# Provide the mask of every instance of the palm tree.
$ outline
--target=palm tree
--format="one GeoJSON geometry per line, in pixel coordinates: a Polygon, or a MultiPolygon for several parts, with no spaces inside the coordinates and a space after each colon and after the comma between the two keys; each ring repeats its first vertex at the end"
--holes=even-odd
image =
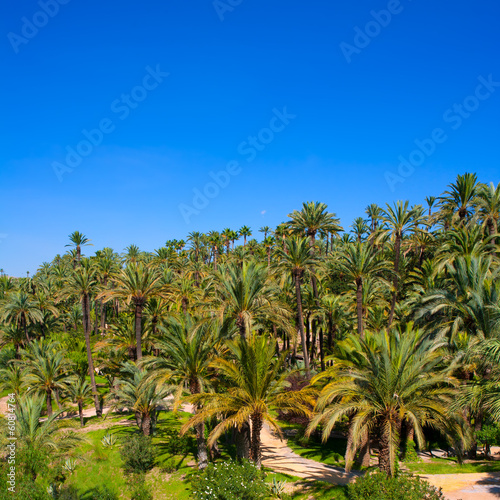
{"type": "Polygon", "coordinates": [[[374,204],[371,204],[366,208],[365,212],[368,216],[370,220],[370,232],[371,234],[375,233],[376,230],[378,226],[378,222],[380,219],[381,212],[382,210],[378,205],[373,203],[374,204]]]}
{"type": "Polygon", "coordinates": [[[333,367],[316,377],[313,382],[319,383],[324,379],[328,380],[319,396],[316,407],[317,413],[308,427],[307,434],[311,434],[318,425],[322,425],[323,439],[327,440],[336,423],[345,416],[351,417],[350,433],[346,455],[346,470],[350,469],[352,460],[366,433],[377,433],[379,440],[379,468],[389,475],[393,475],[397,449],[399,445],[401,424],[404,420],[413,427],[418,444],[423,449],[425,441],[423,427],[430,425],[444,432],[452,430],[459,436],[463,434],[458,421],[451,413],[449,408],[456,394],[456,382],[451,375],[454,365],[449,363],[444,363],[446,343],[445,339],[414,329],[411,323],[403,331],[368,333],[365,340],[351,334],[334,357],[333,367]]]}
{"type": "Polygon", "coordinates": [[[361,217],[357,217],[354,221],[351,227],[352,227],[351,233],[352,232],[355,236],[357,241],[360,242],[363,240],[363,236],[368,233],[369,229],[367,225],[365,220],[361,217]]]}
{"type": "MultiPolygon", "coordinates": [[[[398,201],[394,206],[386,205],[386,209],[382,211],[382,220],[390,227],[387,231],[391,232],[394,239],[394,271],[393,284],[394,288],[388,322],[389,328],[392,323],[398,294],[399,276],[399,270],[401,254],[401,243],[405,233],[413,229],[421,222],[421,218],[415,216],[415,212],[408,209],[409,202],[398,201]]],[[[386,231],[384,231],[381,236],[383,236],[386,231]]]]}
{"type": "Polygon", "coordinates": [[[251,236],[252,235],[252,231],[251,230],[248,226],[245,225],[241,227],[239,231],[240,236],[243,236],[244,238],[244,246],[246,246],[247,238],[251,236]]]}
{"type": "Polygon", "coordinates": [[[309,357],[307,347],[307,343],[304,330],[304,318],[303,314],[301,285],[303,277],[306,271],[310,272],[318,261],[312,251],[309,238],[299,237],[296,236],[287,240],[284,252],[281,248],[278,253],[279,259],[278,267],[291,274],[294,283],[297,308],[297,322],[301,338],[305,369],[307,377],[310,378],[310,372],[309,357]]]}
{"type": "Polygon", "coordinates": [[[171,391],[169,387],[159,387],[148,371],[130,362],[127,362],[122,365],[122,378],[118,380],[116,386],[110,394],[108,398],[111,402],[111,408],[126,408],[134,411],[136,418],[136,424],[145,436],[148,436],[155,431],[157,416],[157,409],[161,402],[171,391]]]}
{"type": "Polygon", "coordinates": [[[34,481],[37,477],[41,460],[33,459],[43,453],[52,456],[70,450],[82,441],[82,436],[76,433],[60,432],[63,427],[72,427],[72,422],[68,420],[57,420],[62,410],[54,413],[44,420],[42,416],[44,397],[31,394],[27,394],[17,400],[16,409],[16,432],[18,436],[18,449],[25,453],[24,457],[29,457],[23,465],[34,481]]]}
{"type": "Polygon", "coordinates": [[[363,284],[365,280],[375,277],[388,270],[390,265],[387,260],[381,258],[380,253],[375,251],[372,246],[365,243],[359,243],[345,245],[340,253],[337,265],[346,278],[354,282],[356,288],[357,322],[358,334],[362,339],[364,336],[363,311],[363,284]]]}
{"type": "MultiPolygon", "coordinates": [[[[209,364],[213,356],[215,347],[220,341],[220,335],[214,324],[196,322],[191,316],[185,315],[178,318],[170,318],[165,327],[160,328],[164,337],[155,344],[160,356],[149,358],[144,358],[144,366],[150,370],[154,379],[161,384],[166,384],[175,389],[174,402],[174,409],[179,405],[182,394],[187,389],[191,395],[203,393],[210,383],[209,376],[209,364]]],[[[195,426],[197,438],[198,452],[198,465],[200,469],[206,468],[208,461],[204,429],[204,425],[201,421],[195,426]]],[[[197,411],[201,410],[198,406],[197,411]]]]}
{"type": "MultiPolygon", "coordinates": [[[[498,223],[500,216],[500,183],[495,187],[493,183],[489,185],[480,185],[478,189],[475,201],[477,211],[483,221],[483,224],[488,228],[490,236],[495,236],[498,232],[498,223]]],[[[494,238],[491,243],[495,244],[494,238]]]]}
{"type": "Polygon", "coordinates": [[[7,366],[0,369],[0,387],[2,391],[6,390],[19,396],[24,385],[24,372],[19,363],[14,363],[12,359],[7,365],[7,366]]]}
{"type": "Polygon", "coordinates": [[[15,352],[15,358],[19,360],[19,351],[22,346],[25,345],[25,339],[24,334],[22,330],[16,326],[12,325],[6,325],[0,328],[0,349],[10,344],[14,346],[15,352]]]}
{"type": "Polygon", "coordinates": [[[290,410],[296,413],[307,414],[311,398],[305,393],[283,391],[289,385],[286,380],[287,372],[283,370],[286,353],[282,353],[279,358],[275,357],[276,349],[275,340],[269,340],[264,336],[253,336],[246,339],[241,338],[236,342],[229,342],[227,345],[232,358],[218,357],[212,362],[212,366],[225,382],[228,390],[221,393],[205,393],[194,395],[191,399],[195,404],[202,405],[202,409],[186,423],[181,430],[182,432],[205,421],[210,418],[222,415],[223,420],[210,433],[208,444],[213,444],[221,434],[235,426],[240,428],[250,419],[252,423],[251,442],[251,457],[257,467],[261,468],[261,429],[265,421],[281,436],[282,432],[272,412],[274,409],[290,410]]]}
{"type": "Polygon", "coordinates": [[[264,233],[264,239],[267,238],[268,233],[272,232],[271,231],[271,228],[268,226],[264,226],[259,229],[259,232],[264,233]]]}
{"type": "Polygon", "coordinates": [[[74,247],[76,250],[76,261],[79,265],[81,258],[81,246],[93,246],[90,242],[91,240],[87,238],[84,234],[77,231],[75,231],[69,235],[70,243],[64,246],[69,247],[74,247]]]}
{"type": "Polygon", "coordinates": [[[70,362],[66,359],[59,343],[41,339],[32,342],[27,349],[22,351],[23,359],[17,362],[24,368],[23,384],[38,394],[42,395],[46,398],[47,414],[50,418],[53,412],[52,407],[52,395],[58,391],[63,391],[67,389],[67,377],[71,367],[70,362]]]}
{"type": "Polygon", "coordinates": [[[28,326],[37,322],[41,323],[43,320],[43,314],[39,307],[38,303],[34,300],[32,295],[22,291],[19,291],[8,294],[6,299],[0,305],[0,319],[8,324],[14,324],[15,326],[23,331],[27,342],[30,343],[30,338],[28,332],[28,326]]]}
{"type": "Polygon", "coordinates": [[[154,270],[141,263],[136,264],[130,264],[125,268],[113,279],[114,288],[101,292],[96,298],[102,298],[106,301],[112,299],[122,299],[128,304],[132,303],[134,307],[135,321],[136,347],[136,359],[142,359],[142,346],[141,342],[142,334],[142,316],[144,308],[148,300],[153,297],[159,295],[162,287],[160,282],[161,276],[154,270]]]}
{"type": "MultiPolygon", "coordinates": [[[[328,208],[326,204],[318,202],[304,202],[302,210],[300,212],[296,210],[288,215],[291,219],[288,223],[293,231],[300,235],[309,237],[310,244],[314,253],[315,239],[317,232],[325,234],[337,234],[343,230],[339,220],[334,213],[327,212],[328,208]]],[[[315,299],[318,303],[318,294],[316,278],[313,271],[311,279],[315,299]]]]}
{"type": "Polygon", "coordinates": [[[213,298],[210,304],[211,308],[217,310],[221,321],[228,320],[233,321],[241,337],[245,336],[250,334],[254,325],[259,322],[267,321],[285,330],[289,329],[290,312],[286,306],[279,298],[280,289],[269,279],[267,268],[263,264],[252,262],[244,262],[242,266],[231,263],[216,276],[213,298]]]}
{"type": "Polygon", "coordinates": [[[95,270],[91,265],[90,261],[87,259],[81,262],[82,265],[68,276],[60,293],[59,300],[64,298],[75,297],[80,301],[82,311],[83,329],[85,338],[89,373],[91,381],[92,391],[94,398],[94,402],[97,416],[102,416],[102,409],[100,408],[99,397],[95,380],[94,364],[92,354],[90,338],[91,333],[90,314],[90,303],[92,294],[96,291],[97,281],[95,270]]]}
{"type": "Polygon", "coordinates": [[[459,217],[460,223],[463,225],[469,215],[477,193],[477,175],[472,173],[466,173],[463,175],[458,175],[455,183],[449,184],[449,190],[445,191],[444,196],[440,197],[440,201],[443,206],[449,206],[452,210],[457,212],[459,217]]]}
{"type": "Polygon", "coordinates": [[[90,385],[86,380],[85,377],[75,376],[72,380],[68,381],[68,389],[69,395],[74,403],[77,403],[81,427],[84,427],[83,409],[88,400],[91,398],[92,393],[92,389],[90,385]]]}

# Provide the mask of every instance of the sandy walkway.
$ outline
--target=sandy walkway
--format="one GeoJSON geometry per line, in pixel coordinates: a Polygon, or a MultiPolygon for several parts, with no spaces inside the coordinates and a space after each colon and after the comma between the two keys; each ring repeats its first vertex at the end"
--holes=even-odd
{"type": "Polygon", "coordinates": [[[261,435],[262,445],[263,465],[278,472],[304,478],[326,481],[335,484],[345,484],[357,476],[356,474],[346,474],[343,469],[337,468],[308,459],[301,457],[288,447],[285,440],[283,441],[273,435],[268,425],[264,424],[261,435]]]}

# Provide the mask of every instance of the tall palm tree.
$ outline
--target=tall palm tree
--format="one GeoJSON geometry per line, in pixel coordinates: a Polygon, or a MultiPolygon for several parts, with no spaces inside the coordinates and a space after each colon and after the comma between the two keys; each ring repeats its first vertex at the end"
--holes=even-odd
{"type": "MultiPolygon", "coordinates": [[[[215,352],[215,346],[220,342],[221,338],[216,325],[198,322],[190,316],[179,316],[179,318],[170,318],[165,327],[160,327],[163,337],[155,344],[160,356],[149,358],[144,358],[144,365],[151,371],[153,379],[162,385],[166,384],[175,389],[174,398],[174,408],[178,406],[184,391],[187,390],[192,395],[203,393],[210,383],[209,374],[209,364],[215,352]]],[[[207,466],[208,460],[205,437],[204,425],[201,421],[195,426],[197,438],[198,454],[198,465],[201,470],[207,466]]],[[[201,411],[199,406],[196,411],[201,411]]]]}
{"type": "MultiPolygon", "coordinates": [[[[339,220],[334,213],[327,212],[328,208],[326,204],[318,202],[304,202],[302,210],[300,211],[295,210],[287,216],[291,218],[288,223],[292,230],[300,235],[309,237],[310,244],[314,253],[315,239],[318,232],[325,234],[337,234],[343,230],[339,220]]],[[[315,300],[318,302],[318,294],[316,277],[313,271],[311,278],[315,300]]]]}
{"type": "Polygon", "coordinates": [[[286,240],[285,250],[280,249],[278,253],[279,259],[278,266],[291,275],[295,288],[295,293],[297,309],[297,325],[300,333],[306,373],[307,377],[310,378],[310,368],[306,337],[304,330],[304,321],[301,286],[303,277],[306,272],[310,272],[319,261],[312,251],[309,238],[295,236],[295,237],[286,240]]]}
{"type": "Polygon", "coordinates": [[[102,415],[102,410],[100,406],[99,397],[95,380],[95,374],[90,337],[91,333],[90,314],[90,307],[91,297],[95,292],[98,284],[95,269],[91,264],[89,258],[81,261],[81,265],[68,276],[60,293],[59,299],[74,297],[78,299],[80,302],[82,312],[83,328],[85,339],[89,372],[97,417],[102,415]]]}
{"type": "Polygon", "coordinates": [[[90,242],[91,240],[82,233],[75,231],[69,235],[70,243],[64,246],[69,247],[74,247],[76,250],[76,261],[79,265],[81,258],[81,246],[93,246],[90,242]]]}
{"type": "Polygon", "coordinates": [[[378,226],[378,223],[380,219],[382,209],[377,205],[377,204],[373,203],[366,208],[365,212],[370,220],[370,232],[371,234],[375,233],[376,230],[378,226]]]}
{"type": "Polygon", "coordinates": [[[414,211],[408,208],[409,202],[398,201],[392,206],[387,204],[386,209],[382,211],[382,220],[388,225],[389,229],[383,233],[390,232],[394,240],[394,271],[393,284],[394,288],[388,322],[389,328],[392,323],[398,294],[399,276],[399,271],[401,255],[401,244],[405,233],[413,229],[421,222],[421,218],[417,217],[414,211]]]}
{"type": "Polygon", "coordinates": [[[259,232],[264,233],[264,239],[268,237],[266,236],[271,232],[271,228],[268,226],[264,226],[259,229],[259,232]]]}
{"type": "Polygon", "coordinates": [[[349,470],[356,451],[367,432],[379,436],[379,468],[391,476],[394,472],[396,453],[399,446],[401,425],[404,419],[413,427],[418,444],[423,449],[425,441],[423,427],[430,425],[444,432],[452,430],[458,435],[463,435],[458,419],[451,413],[450,406],[455,396],[457,383],[451,374],[454,368],[453,363],[444,363],[445,357],[446,340],[415,329],[409,323],[406,329],[390,333],[385,330],[374,334],[368,333],[365,340],[351,334],[334,357],[334,366],[312,381],[320,383],[322,379],[327,381],[319,396],[316,407],[317,414],[311,421],[307,433],[311,434],[318,425],[322,425],[323,440],[327,439],[336,423],[345,416],[351,417],[350,434],[346,456],[346,470],[349,470]]]}
{"type": "MultiPolygon", "coordinates": [[[[498,232],[498,222],[500,218],[500,183],[495,187],[493,183],[489,185],[480,185],[478,189],[475,201],[477,211],[481,218],[484,225],[488,228],[490,236],[495,236],[498,232]]],[[[491,243],[495,244],[494,238],[491,243]]]]}
{"type": "Polygon", "coordinates": [[[380,253],[375,251],[372,246],[365,243],[359,243],[345,245],[339,254],[338,267],[348,280],[353,281],[356,287],[356,300],[357,322],[358,333],[362,339],[364,336],[363,311],[363,284],[365,280],[378,276],[389,269],[390,263],[381,257],[380,253]]]}
{"type": "Polygon", "coordinates": [[[52,405],[52,398],[54,393],[59,390],[62,391],[66,390],[68,373],[71,365],[67,359],[66,359],[59,343],[55,342],[49,342],[43,339],[38,340],[34,340],[27,349],[22,351],[23,359],[17,362],[24,368],[24,375],[23,379],[25,386],[29,387],[38,394],[42,395],[46,398],[47,414],[49,417],[53,414],[52,405]]]}
{"type": "Polygon", "coordinates": [[[215,276],[216,280],[213,284],[213,298],[209,305],[213,310],[217,310],[221,321],[228,320],[233,321],[241,337],[245,337],[250,334],[254,325],[260,322],[267,321],[284,330],[289,330],[290,313],[286,305],[279,298],[280,289],[270,280],[266,267],[262,264],[251,261],[244,262],[242,266],[234,264],[230,264],[215,276]]]}
{"type": "Polygon", "coordinates": [[[112,299],[122,299],[128,304],[132,303],[134,307],[135,321],[136,345],[136,359],[142,359],[142,317],[144,308],[148,300],[153,297],[160,295],[162,286],[160,282],[161,276],[157,271],[142,264],[142,262],[137,264],[130,264],[125,268],[113,280],[114,288],[109,289],[100,293],[96,298],[102,298],[106,301],[112,299]]]}
{"type": "Polygon", "coordinates": [[[308,404],[313,400],[304,392],[285,392],[284,389],[289,385],[286,379],[288,374],[284,369],[286,353],[282,353],[278,359],[275,355],[276,351],[275,340],[269,340],[264,336],[253,336],[245,339],[241,338],[235,342],[231,342],[227,344],[231,357],[218,357],[211,364],[225,382],[227,390],[221,393],[204,393],[195,395],[191,398],[194,403],[202,406],[201,410],[183,426],[181,433],[213,417],[222,415],[222,420],[210,434],[208,443],[213,444],[221,434],[235,426],[240,427],[250,419],[252,423],[251,442],[251,457],[257,467],[261,468],[261,430],[265,421],[281,436],[282,432],[272,412],[274,409],[290,410],[296,413],[308,414],[308,404]]]}
{"type": "Polygon", "coordinates": [[[30,338],[28,332],[28,326],[34,323],[41,323],[43,320],[43,314],[39,307],[38,303],[33,298],[32,294],[29,294],[23,291],[17,291],[8,294],[5,300],[0,305],[0,319],[7,324],[12,324],[23,331],[27,342],[30,343],[30,338]]]}
{"type": "Polygon", "coordinates": [[[251,230],[248,226],[245,225],[241,227],[239,231],[240,236],[243,236],[244,238],[244,246],[246,246],[247,238],[251,236],[252,235],[252,231],[251,230]]]}
{"type": "Polygon", "coordinates": [[[351,227],[353,227],[352,228],[351,232],[355,235],[356,239],[358,242],[362,242],[363,240],[364,235],[368,233],[369,229],[367,225],[365,220],[361,217],[357,217],[354,221],[351,227]]]}
{"type": "Polygon", "coordinates": [[[474,173],[466,173],[463,175],[458,175],[456,181],[448,186],[449,190],[445,191],[444,196],[440,197],[440,203],[444,206],[448,206],[458,214],[460,222],[463,225],[470,214],[477,192],[477,175],[474,173]]]}

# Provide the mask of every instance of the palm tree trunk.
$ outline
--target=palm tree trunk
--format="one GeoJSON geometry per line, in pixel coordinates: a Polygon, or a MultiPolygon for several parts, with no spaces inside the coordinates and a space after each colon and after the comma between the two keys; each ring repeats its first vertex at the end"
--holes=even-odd
{"type": "Polygon", "coordinates": [[[94,402],[97,416],[102,416],[102,411],[99,402],[99,397],[96,386],[95,377],[94,367],[91,348],[90,341],[90,331],[89,308],[89,298],[88,294],[84,294],[82,298],[82,306],[83,322],[84,332],[86,344],[87,356],[89,368],[89,374],[91,381],[92,393],[94,397],[94,402]]]}
{"type": "Polygon", "coordinates": [[[250,426],[248,422],[245,422],[241,427],[241,429],[235,429],[236,433],[235,437],[237,458],[240,459],[250,459],[250,426]]]}
{"type": "Polygon", "coordinates": [[[138,360],[142,358],[142,346],[141,342],[142,336],[142,317],[143,305],[139,304],[136,304],[135,311],[135,322],[136,344],[136,359],[138,360]]]}
{"type": "Polygon", "coordinates": [[[369,434],[367,430],[363,436],[360,447],[359,454],[358,464],[362,467],[366,468],[370,466],[370,443],[369,434]]]}
{"type": "Polygon", "coordinates": [[[298,325],[301,338],[305,369],[307,378],[310,379],[310,370],[308,354],[307,345],[304,329],[304,325],[301,294],[300,277],[300,273],[295,273],[295,284],[297,307],[298,325]]]}
{"type": "Polygon", "coordinates": [[[393,468],[390,462],[390,451],[389,447],[392,445],[389,442],[389,438],[385,433],[381,431],[381,434],[379,440],[379,467],[380,471],[385,472],[388,476],[392,476],[392,470],[393,468]]]}
{"type": "Polygon", "coordinates": [[[78,405],[79,415],[80,419],[81,427],[84,427],[83,407],[83,403],[80,399],[78,402],[78,405]]]}
{"type": "Polygon", "coordinates": [[[28,344],[30,343],[30,338],[28,333],[26,316],[25,315],[24,311],[21,315],[21,324],[25,334],[26,339],[28,344]]]}
{"type": "Polygon", "coordinates": [[[395,252],[394,271],[395,273],[393,283],[394,288],[391,306],[388,322],[388,328],[392,325],[395,309],[397,298],[398,284],[399,282],[398,277],[400,257],[401,237],[397,232],[395,243],[395,252]]]}
{"type": "Polygon", "coordinates": [[[198,469],[202,470],[207,467],[208,463],[207,447],[204,432],[204,424],[203,422],[195,426],[197,441],[198,463],[198,469]]]}
{"type": "Polygon", "coordinates": [[[252,435],[251,440],[252,458],[256,466],[259,470],[261,467],[261,461],[262,457],[261,454],[260,437],[262,426],[262,416],[259,414],[255,415],[255,414],[251,416],[252,426],[252,435]]]}
{"type": "Polygon", "coordinates": [[[319,351],[320,357],[321,371],[325,371],[324,350],[324,348],[323,327],[320,327],[319,334],[319,351]]]}
{"type": "Polygon", "coordinates": [[[149,436],[151,433],[151,426],[152,422],[151,417],[150,415],[144,415],[142,419],[141,425],[142,431],[144,436],[149,436]]]}
{"type": "Polygon", "coordinates": [[[357,324],[358,334],[362,340],[364,337],[363,318],[362,295],[362,278],[356,278],[356,287],[357,285],[356,291],[357,313],[357,324]]]}
{"type": "Polygon", "coordinates": [[[51,417],[53,413],[52,406],[52,397],[50,389],[49,391],[48,389],[46,395],[47,413],[47,417],[49,418],[51,417]]]}

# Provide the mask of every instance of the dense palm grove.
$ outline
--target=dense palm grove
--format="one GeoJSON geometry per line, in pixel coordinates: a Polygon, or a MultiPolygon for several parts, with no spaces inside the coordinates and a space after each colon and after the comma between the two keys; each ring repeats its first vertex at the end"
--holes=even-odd
{"type": "MultiPolygon", "coordinates": [[[[261,465],[261,431],[264,423],[281,435],[278,415],[302,415],[309,422],[307,433],[321,432],[325,440],[337,426],[347,430],[346,468],[369,464],[370,454],[377,450],[379,468],[392,475],[399,452],[411,440],[424,450],[428,429],[441,432],[459,456],[476,456],[476,432],[499,419],[500,300],[498,219],[500,215],[500,186],[481,184],[473,173],[456,179],[440,197],[428,197],[424,206],[401,201],[381,207],[373,204],[346,229],[324,203],[307,202],[276,228],[262,227],[259,243],[249,227],[189,234],[186,241],[170,241],[150,254],[131,244],[121,255],[108,247],[86,256],[92,241],[78,231],[70,235],[69,252],[41,265],[36,274],[28,278],[0,277],[1,359],[3,388],[16,395],[19,443],[33,456],[47,448],[62,453],[74,444],[76,434],[61,432],[58,418],[67,403],[75,404],[83,427],[83,409],[91,404],[99,416],[105,407],[134,411],[138,430],[147,436],[155,432],[159,406],[169,396],[176,408],[190,403],[193,415],[182,431],[195,430],[200,469],[218,454],[218,439],[229,433],[235,441],[238,455],[261,465]],[[96,384],[96,372],[106,378],[109,392],[96,384]]],[[[36,479],[36,459],[28,466],[36,479]]]]}

